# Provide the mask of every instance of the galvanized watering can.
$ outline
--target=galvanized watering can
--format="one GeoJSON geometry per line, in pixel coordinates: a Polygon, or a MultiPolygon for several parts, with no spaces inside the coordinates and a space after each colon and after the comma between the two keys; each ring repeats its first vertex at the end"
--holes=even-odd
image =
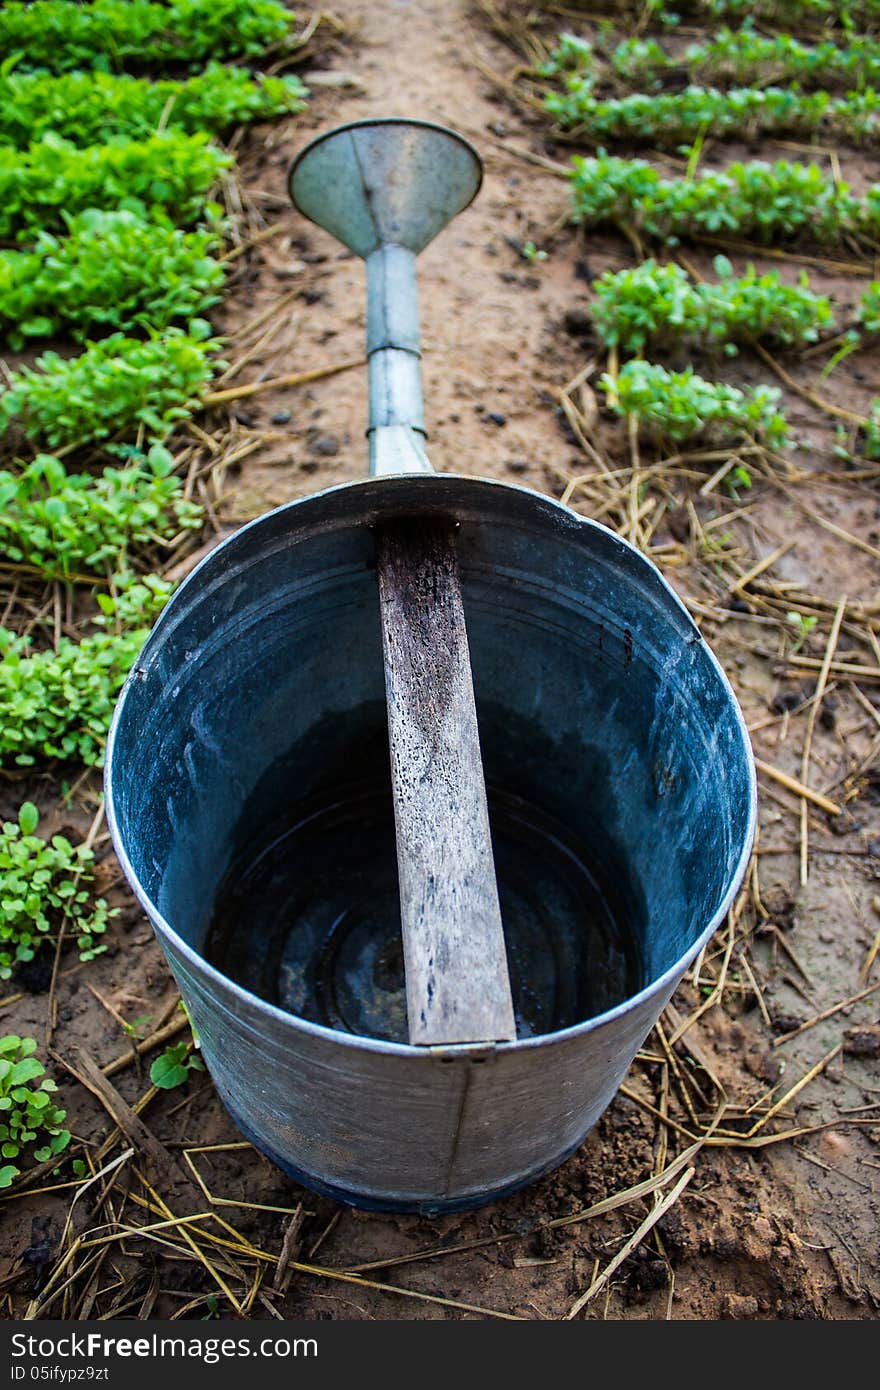
{"type": "Polygon", "coordinates": [[[552,1169],[577,1148],[604,1109],[684,972],[724,917],[745,871],[755,826],[755,777],[748,735],[730,685],[685,609],[651,562],[611,532],[541,495],[508,484],[432,473],[424,450],[414,258],[479,190],[480,159],[457,134],[420,122],[392,120],[349,124],[309,144],[290,171],[295,205],[367,261],[371,478],[290,503],[247,525],[202,561],[168,603],[123,689],[110,733],[106,777],[108,816],[119,861],[154,927],[193,1019],[217,1090],[242,1133],[294,1179],[349,1204],[407,1211],[460,1209],[494,1200],[552,1169]]]}

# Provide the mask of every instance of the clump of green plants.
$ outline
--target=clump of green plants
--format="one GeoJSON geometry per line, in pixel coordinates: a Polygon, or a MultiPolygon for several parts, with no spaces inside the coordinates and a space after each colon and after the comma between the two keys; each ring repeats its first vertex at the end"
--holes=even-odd
{"type": "MultiPolygon", "coordinates": [[[[55,1105],[52,1098],[58,1087],[35,1055],[37,1044],[33,1038],[5,1035],[0,1040],[0,1153],[3,1159],[17,1159],[29,1151],[36,1162],[44,1162],[61,1154],[70,1143],[71,1136],[69,1130],[62,1128],[67,1112],[55,1105]]],[[[8,1188],[21,1171],[16,1163],[0,1163],[0,1188],[8,1188]]]]}
{"type": "Polygon", "coordinates": [[[93,621],[101,630],[77,642],[63,636],[55,649],[33,651],[32,640],[0,626],[0,767],[30,767],[40,759],[58,759],[92,765],[102,765],[106,737],[118,692],[149,634],[149,626],[170,593],[170,586],[156,576],[138,577],[128,574],[114,577],[115,592],[96,595],[101,612],[93,621]]]}
{"type": "Polygon", "coordinates": [[[201,72],[184,80],[156,80],[96,72],[73,72],[58,76],[43,72],[12,72],[0,76],[0,142],[23,149],[53,131],[77,145],[97,144],[112,136],[143,139],[154,134],[158,126],[188,133],[207,131],[219,134],[241,124],[302,111],[309,93],[297,76],[253,76],[245,70],[212,62],[201,72]]]}
{"type": "Polygon", "coordinates": [[[777,272],[758,274],[752,265],[742,277],[735,277],[728,258],[716,256],[714,266],[719,283],[693,283],[681,267],[673,263],[661,265],[650,259],[632,269],[605,273],[594,282],[596,298],[592,312],[600,337],[607,346],[616,345],[626,354],[639,353],[650,341],[685,342],[709,346],[722,345],[728,353],[735,352],[737,343],[751,337],[767,339],[786,347],[814,342],[822,330],[833,326],[833,314],[828,298],[811,292],[805,273],[797,287],[782,284],[777,272]]]}
{"type": "Polygon", "coordinates": [[[60,71],[81,68],[112,70],[137,65],[202,63],[205,59],[260,55],[267,47],[289,38],[295,17],[279,0],[168,0],[168,4],[145,0],[93,0],[87,5],[68,0],[43,0],[38,4],[9,0],[0,11],[0,52],[18,53],[29,66],[60,71]]]}
{"type": "Polygon", "coordinates": [[[221,237],[215,228],[188,231],[152,224],[131,211],[89,209],[69,219],[68,234],[63,237],[40,231],[32,251],[0,250],[0,324],[11,347],[19,350],[29,339],[54,335],[64,329],[80,341],[95,331],[110,328],[163,328],[175,320],[188,320],[218,301],[226,270],[215,254],[221,237]]]}
{"type": "Polygon", "coordinates": [[[853,196],[846,185],[828,178],[816,165],[803,165],[786,161],[733,163],[723,172],[703,170],[691,178],[665,178],[645,160],[628,160],[601,154],[598,158],[572,157],[573,221],[592,226],[608,224],[631,228],[670,245],[689,237],[727,234],[765,242],[805,235],[823,244],[837,244],[845,234],[876,233],[880,230],[880,185],[870,188],[862,201],[853,196]]]}
{"type": "Polygon", "coordinates": [[[615,379],[605,373],[600,380],[608,404],[621,416],[634,417],[640,429],[664,443],[676,446],[698,441],[725,443],[748,437],[760,438],[772,447],[781,447],[787,440],[787,423],[777,404],[781,393],[775,388],[762,385],[746,392],[728,384],[710,382],[699,376],[689,367],[681,372],[668,372],[661,366],[637,359],[626,362],[615,379]]]}
{"type": "Polygon", "coordinates": [[[103,949],[95,940],[105,932],[111,913],[105,900],[92,897],[94,854],[86,845],[73,846],[65,836],[58,834],[47,840],[36,834],[40,815],[33,803],[23,802],[16,821],[5,821],[0,829],[0,867],[3,879],[0,894],[0,978],[9,979],[14,965],[32,960],[47,934],[56,932],[64,925],[74,933],[83,959],[90,959],[103,949]]]}
{"type": "Polygon", "coordinates": [[[142,460],[127,467],[106,467],[101,475],[68,473],[62,460],[43,453],[20,471],[0,470],[0,554],[14,562],[29,564],[49,577],[70,580],[85,571],[114,573],[126,569],[131,548],[157,545],[185,529],[195,529],[202,524],[202,507],[183,498],[181,480],[173,475],[174,458],[162,445],[154,445],[142,460]]]}
{"type": "Polygon", "coordinates": [[[149,440],[163,440],[178,422],[189,417],[220,362],[213,356],[220,344],[209,336],[210,326],[203,320],[192,320],[187,330],[171,327],[144,341],[118,333],[88,346],[78,357],[67,359],[52,351],[40,355],[34,368],[24,367],[12,375],[10,386],[0,399],[0,431],[14,422],[28,440],[38,441],[53,449],[103,440],[142,428],[149,440]]]}
{"type": "MultiPolygon", "coordinates": [[[[658,82],[671,72],[686,71],[694,83],[741,82],[753,85],[785,81],[824,88],[852,84],[854,88],[875,85],[880,77],[880,42],[870,37],[853,37],[843,48],[827,40],[808,45],[787,34],[765,35],[756,31],[747,20],[740,29],[722,28],[715,37],[703,42],[691,43],[682,53],[674,54],[653,39],[635,38],[624,40],[615,47],[611,55],[611,64],[617,75],[629,82],[647,83],[658,82]]],[[[552,56],[549,75],[553,75],[552,61],[560,53],[557,49],[552,56]]]]}
{"type": "Polygon", "coordinates": [[[565,80],[564,90],[547,92],[544,106],[564,130],[574,130],[598,144],[611,140],[635,140],[672,147],[709,135],[716,137],[736,134],[747,138],[760,133],[812,135],[822,128],[855,141],[877,138],[880,98],[871,91],[836,99],[824,91],[804,93],[790,87],[738,88],[725,91],[691,85],[681,93],[636,93],[620,98],[600,98],[593,94],[592,81],[573,74],[565,80]]]}
{"type": "Polygon", "coordinates": [[[186,134],[170,129],[140,141],[112,138],[108,142],[81,147],[50,133],[24,151],[0,146],[0,239],[31,238],[40,230],[65,230],[66,218],[90,208],[111,209],[126,208],[154,221],[188,226],[205,215],[205,200],[213,184],[232,163],[232,156],[210,144],[207,133],[186,134]]]}

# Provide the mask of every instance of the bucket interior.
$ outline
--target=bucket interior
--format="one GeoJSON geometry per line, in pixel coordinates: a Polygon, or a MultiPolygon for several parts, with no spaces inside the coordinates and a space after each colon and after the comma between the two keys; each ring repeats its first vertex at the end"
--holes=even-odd
{"type": "Polygon", "coordinates": [[[240,986],[295,1015],[343,1032],[406,1042],[402,957],[373,532],[382,513],[449,508],[459,519],[458,548],[498,880],[519,1038],[555,1033],[618,1006],[681,962],[722,909],[747,849],[753,810],[750,759],[737,706],[716,662],[656,571],[612,534],[531,493],[506,486],[427,477],[353,485],[279,510],[240,532],[191,575],[155,629],[121,701],[110,750],[110,789],[117,838],[148,901],[180,937],[240,986]]]}

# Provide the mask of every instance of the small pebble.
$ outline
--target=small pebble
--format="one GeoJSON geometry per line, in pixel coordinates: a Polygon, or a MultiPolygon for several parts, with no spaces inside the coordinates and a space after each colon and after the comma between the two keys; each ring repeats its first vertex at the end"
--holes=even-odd
{"type": "Polygon", "coordinates": [[[274,414],[271,418],[271,423],[277,425],[288,424],[292,417],[292,412],[289,410],[283,410],[274,414]]]}
{"type": "Polygon", "coordinates": [[[318,439],[310,446],[313,453],[326,457],[334,456],[339,453],[339,444],[337,440],[331,436],[326,436],[318,439]]]}
{"type": "Polygon", "coordinates": [[[507,418],[502,412],[488,412],[486,418],[492,423],[499,427],[506,425],[507,418]]]}

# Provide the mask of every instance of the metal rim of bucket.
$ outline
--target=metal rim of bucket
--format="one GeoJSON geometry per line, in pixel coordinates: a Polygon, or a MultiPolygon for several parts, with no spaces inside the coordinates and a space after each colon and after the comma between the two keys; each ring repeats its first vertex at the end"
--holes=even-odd
{"type": "Polygon", "coordinates": [[[348,122],[319,134],[300,150],[289,166],[287,184],[291,198],[296,171],[303,159],[322,143],[345,132],[367,127],[394,126],[417,127],[445,135],[467,149],[474,159],[477,175],[477,181],[472,195],[459,211],[462,211],[474,201],[482,187],[484,176],[483,162],[474,146],[457,131],[435,122],[398,116],[377,118],[364,118],[348,122]]]}
{"type": "MultiPolygon", "coordinates": [[[[114,849],[126,879],[149,918],[173,943],[175,950],[202,975],[269,1014],[285,1026],[293,1024],[305,1033],[371,1052],[410,1057],[427,1055],[428,1048],[376,1039],[331,1028],[306,1020],[256,995],[219,970],[176,932],[144,889],[125,850],[115,812],[112,769],[116,736],[129,688],[137,670],[137,661],[125,682],[115,708],[106,744],[104,780],[106,816],[114,849]]],[[[710,939],[729,911],[751,858],[757,823],[757,780],[749,733],[740,707],[720,661],[700,634],[701,646],[723,691],[729,696],[746,753],[748,784],[748,819],[742,849],[721,902],[706,927],[681,956],[660,975],[610,1009],[561,1030],[495,1045],[499,1051],[522,1050],[580,1037],[631,1011],[634,1005],[679,982],[689,966],[710,939]]],[[[185,579],[165,607],[159,621],[203,570],[246,532],[283,513],[312,502],[376,484],[376,479],[362,479],[333,486],[283,504],[243,525],[206,555],[185,579]]],[[[621,539],[610,527],[574,512],[553,498],[521,485],[451,473],[432,475],[435,481],[448,479],[526,495],[621,543],[621,539]]],[[[642,563],[662,579],[660,568],[642,552],[630,547],[642,563]]],[[[679,608],[691,623],[685,605],[663,580],[671,604],[679,608]]],[[[382,487],[394,487],[393,479],[384,479],[382,487]]]]}

